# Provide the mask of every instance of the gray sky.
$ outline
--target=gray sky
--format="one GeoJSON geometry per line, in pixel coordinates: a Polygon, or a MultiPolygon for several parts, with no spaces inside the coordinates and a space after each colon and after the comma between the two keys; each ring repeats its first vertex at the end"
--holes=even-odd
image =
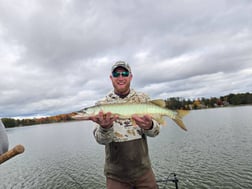
{"type": "Polygon", "coordinates": [[[109,76],[112,64],[118,60],[124,60],[131,65],[133,72],[133,80],[132,87],[139,91],[145,92],[153,99],[158,98],[181,97],[194,99],[200,97],[217,97],[234,93],[252,92],[252,0],[220,0],[216,1],[208,0],[126,0],[108,0],[104,1],[74,0],[0,0],[0,117],[29,117],[53,115],[72,112],[93,104],[108,93],[112,88],[109,76]]]}

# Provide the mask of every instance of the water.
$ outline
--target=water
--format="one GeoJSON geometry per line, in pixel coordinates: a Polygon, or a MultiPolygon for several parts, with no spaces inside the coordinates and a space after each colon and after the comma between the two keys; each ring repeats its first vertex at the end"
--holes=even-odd
{"type": "MultiPolygon", "coordinates": [[[[153,168],[158,179],[165,179],[170,173],[175,172],[179,181],[179,188],[196,189],[194,188],[209,189],[252,188],[252,106],[243,106],[245,107],[225,108],[192,111],[183,119],[189,131],[185,132],[180,129],[171,121],[167,119],[167,126],[162,127],[160,135],[154,138],[148,138],[149,145],[153,168]]],[[[18,144],[23,144],[26,149],[24,153],[0,165],[0,188],[7,189],[58,189],[105,188],[105,179],[103,175],[104,153],[104,147],[96,143],[92,134],[93,129],[92,122],[86,121],[79,122],[61,123],[9,129],[7,131],[11,148],[18,144]]],[[[174,183],[170,182],[166,184],[159,183],[160,188],[175,188],[174,183]]]]}

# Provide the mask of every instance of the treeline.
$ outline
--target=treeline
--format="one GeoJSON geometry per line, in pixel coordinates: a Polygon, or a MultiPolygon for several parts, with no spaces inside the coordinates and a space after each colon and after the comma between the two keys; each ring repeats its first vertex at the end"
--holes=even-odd
{"type": "MultiPolygon", "coordinates": [[[[170,109],[176,110],[177,109],[186,109],[191,110],[196,109],[211,108],[227,106],[232,106],[241,105],[252,104],[252,94],[250,93],[240,93],[238,94],[231,94],[217,98],[216,97],[208,98],[200,98],[193,100],[187,100],[183,98],[173,97],[166,99],[166,107],[170,109]]],[[[28,119],[20,119],[6,118],[2,118],[2,121],[6,127],[29,126],[30,125],[42,124],[60,122],[64,122],[73,120],[72,117],[75,113],[71,113],[67,114],[62,114],[54,116],[38,118],[28,119]]]]}
{"type": "Polygon", "coordinates": [[[6,118],[2,118],[2,122],[3,122],[6,128],[21,126],[27,126],[41,124],[53,123],[60,122],[64,122],[73,120],[72,117],[74,114],[75,113],[70,113],[68,114],[62,114],[54,116],[38,118],[26,119],[20,119],[6,118]]]}
{"type": "Polygon", "coordinates": [[[231,94],[224,96],[222,96],[218,98],[214,97],[210,98],[204,98],[204,97],[193,100],[187,100],[183,98],[173,97],[167,99],[166,102],[166,107],[170,109],[176,110],[177,109],[190,109],[188,110],[196,109],[211,108],[227,106],[234,106],[241,105],[252,104],[252,93],[241,93],[237,94],[231,94]]]}

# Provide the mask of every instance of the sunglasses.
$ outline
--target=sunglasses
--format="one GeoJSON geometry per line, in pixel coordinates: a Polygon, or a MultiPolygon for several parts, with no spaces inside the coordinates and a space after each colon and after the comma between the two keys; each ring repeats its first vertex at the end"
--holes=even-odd
{"type": "Polygon", "coordinates": [[[121,75],[123,77],[128,77],[129,76],[129,72],[127,71],[123,71],[125,72],[112,72],[112,76],[116,78],[120,76],[121,75]]]}

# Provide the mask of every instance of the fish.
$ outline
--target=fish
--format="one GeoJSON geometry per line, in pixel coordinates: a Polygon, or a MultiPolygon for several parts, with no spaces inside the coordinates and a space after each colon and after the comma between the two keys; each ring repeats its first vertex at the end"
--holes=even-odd
{"type": "Polygon", "coordinates": [[[176,111],[165,108],[166,104],[164,100],[160,99],[155,99],[157,100],[151,100],[145,103],[130,103],[132,102],[123,103],[105,104],[97,105],[85,108],[75,113],[72,117],[73,119],[80,120],[89,120],[90,115],[91,116],[95,116],[101,111],[105,114],[109,112],[113,115],[117,115],[119,119],[129,119],[133,120],[132,117],[134,115],[142,116],[147,114],[149,115],[161,125],[165,125],[164,115],[168,117],[172,120],[182,129],[186,131],[188,130],[183,122],[182,118],[190,112],[187,110],[176,110],[176,111]]]}

